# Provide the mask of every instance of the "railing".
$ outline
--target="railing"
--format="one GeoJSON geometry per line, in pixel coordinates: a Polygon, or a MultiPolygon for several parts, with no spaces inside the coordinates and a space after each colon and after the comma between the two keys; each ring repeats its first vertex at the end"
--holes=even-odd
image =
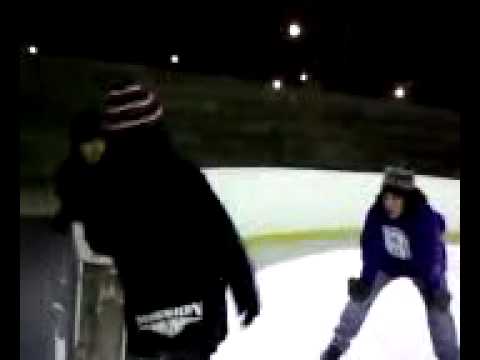
{"type": "Polygon", "coordinates": [[[125,335],[123,319],[123,295],[116,275],[117,273],[113,261],[110,257],[95,254],[86,243],[84,228],[81,222],[74,222],[71,227],[77,262],[77,275],[76,298],[74,325],[74,360],[125,360],[125,335]]]}

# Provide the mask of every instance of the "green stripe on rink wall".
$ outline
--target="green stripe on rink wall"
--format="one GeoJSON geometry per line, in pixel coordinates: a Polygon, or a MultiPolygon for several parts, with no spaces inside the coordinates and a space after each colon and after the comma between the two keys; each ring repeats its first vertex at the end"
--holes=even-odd
{"type": "MultiPolygon", "coordinates": [[[[269,245],[285,245],[294,244],[299,241],[311,240],[326,241],[359,241],[361,228],[345,227],[340,228],[318,229],[299,230],[271,232],[253,235],[245,237],[245,241],[248,247],[253,247],[269,245]]],[[[460,243],[460,232],[457,231],[447,233],[446,240],[451,243],[460,243]]]]}
{"type": "MultiPolygon", "coordinates": [[[[336,228],[298,229],[287,231],[274,231],[245,236],[245,242],[248,247],[264,246],[269,244],[276,245],[289,245],[301,241],[309,240],[330,241],[344,241],[352,243],[358,243],[361,229],[354,227],[339,227],[336,228]]],[[[43,188],[22,188],[20,192],[20,214],[21,218],[50,217],[55,213],[58,208],[59,204],[51,188],[47,187],[43,188]]],[[[460,231],[453,231],[448,233],[446,237],[449,242],[460,244],[460,231]]]]}

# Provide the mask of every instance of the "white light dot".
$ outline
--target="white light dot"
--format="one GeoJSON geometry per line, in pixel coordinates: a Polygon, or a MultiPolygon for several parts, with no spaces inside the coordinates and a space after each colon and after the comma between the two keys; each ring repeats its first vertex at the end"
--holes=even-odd
{"type": "Polygon", "coordinates": [[[300,79],[300,81],[304,82],[308,81],[309,75],[307,73],[303,72],[304,73],[301,73],[299,77],[300,79]]]}
{"type": "Polygon", "coordinates": [[[394,96],[399,99],[404,98],[406,95],[406,91],[404,87],[400,86],[399,86],[394,89],[394,96]]]}
{"type": "Polygon", "coordinates": [[[28,50],[29,54],[34,55],[36,55],[38,52],[38,48],[36,46],[32,45],[30,46],[29,46],[27,50],[28,50]]]}
{"type": "Polygon", "coordinates": [[[273,89],[278,91],[279,90],[282,88],[282,81],[279,79],[275,79],[272,81],[272,85],[273,89]]]}
{"type": "Polygon", "coordinates": [[[179,62],[179,56],[175,54],[173,56],[172,54],[170,58],[171,62],[171,63],[176,64],[179,62]]]}
{"type": "Polygon", "coordinates": [[[300,36],[302,29],[301,31],[301,26],[297,23],[291,23],[288,30],[290,37],[295,38],[300,36]]]}

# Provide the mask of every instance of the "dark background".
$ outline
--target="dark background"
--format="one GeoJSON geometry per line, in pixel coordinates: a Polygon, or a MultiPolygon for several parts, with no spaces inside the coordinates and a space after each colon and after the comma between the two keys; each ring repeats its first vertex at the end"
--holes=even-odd
{"type": "Polygon", "coordinates": [[[55,169],[66,154],[68,124],[82,109],[100,104],[102,81],[110,76],[134,70],[141,78],[156,81],[166,108],[166,120],[181,150],[203,166],[284,166],[363,171],[381,171],[387,162],[409,161],[419,173],[458,178],[460,174],[460,117],[462,89],[460,71],[464,66],[459,50],[460,42],[456,13],[452,7],[429,3],[425,8],[405,2],[390,5],[388,9],[364,4],[354,5],[344,2],[328,3],[316,1],[275,2],[245,1],[211,2],[163,1],[147,4],[140,2],[90,7],[85,3],[30,5],[21,11],[19,52],[20,62],[20,120],[21,160],[20,179],[24,195],[27,187],[49,186],[55,169]],[[289,23],[294,21],[302,24],[303,32],[299,39],[290,39],[287,34],[289,23]],[[270,88],[273,77],[284,79],[285,89],[276,95],[270,88]],[[394,99],[391,92],[399,84],[407,89],[407,99],[394,99]],[[39,47],[39,56],[29,56],[25,48],[32,43],[39,47]],[[304,70],[311,76],[307,84],[299,84],[298,74],[304,70]],[[180,64],[169,64],[172,53],[180,54],[180,64]]]}
{"type": "Polygon", "coordinates": [[[140,3],[90,8],[84,3],[50,7],[40,5],[37,13],[32,6],[22,16],[22,43],[36,43],[44,55],[83,57],[116,62],[138,63],[161,68],[169,67],[169,54],[178,53],[181,58],[176,70],[216,75],[230,75],[245,79],[265,80],[280,75],[294,83],[303,68],[320,81],[325,89],[378,98],[390,95],[394,85],[400,82],[409,82],[410,101],[424,105],[460,111],[459,73],[463,65],[459,53],[459,35],[454,8],[432,3],[424,8],[404,2],[390,5],[387,10],[377,6],[355,5],[346,2],[328,3],[317,1],[271,2],[235,1],[213,2],[162,1],[145,4],[140,3]],[[303,36],[292,41],[285,35],[290,21],[298,21],[303,27],[303,36]]]}

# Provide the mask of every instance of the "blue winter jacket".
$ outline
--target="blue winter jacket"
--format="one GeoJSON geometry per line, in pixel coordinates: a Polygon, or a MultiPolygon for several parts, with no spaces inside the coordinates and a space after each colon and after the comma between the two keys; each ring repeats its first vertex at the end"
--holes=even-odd
{"type": "Polygon", "coordinates": [[[394,277],[401,276],[416,278],[424,282],[427,291],[435,291],[440,287],[446,268],[446,260],[445,245],[443,239],[446,227],[444,218],[426,203],[420,206],[415,212],[393,220],[389,218],[380,204],[373,205],[367,215],[361,238],[363,265],[361,278],[369,285],[373,282],[378,271],[382,271],[394,277]]]}

